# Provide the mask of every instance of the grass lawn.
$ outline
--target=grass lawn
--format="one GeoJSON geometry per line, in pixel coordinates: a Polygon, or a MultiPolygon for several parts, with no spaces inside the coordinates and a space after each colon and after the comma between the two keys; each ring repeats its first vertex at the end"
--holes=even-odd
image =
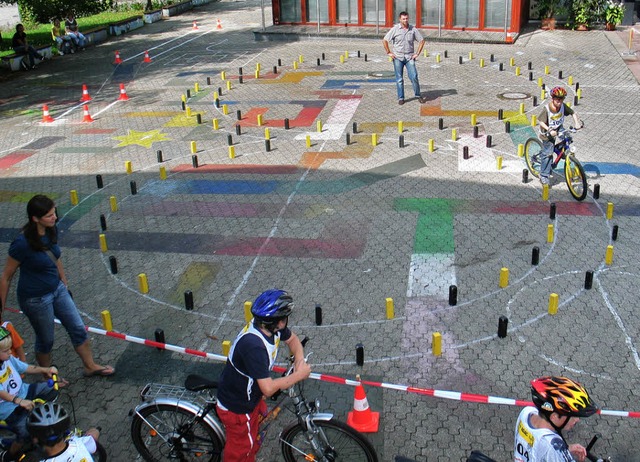
{"type": "MultiPolygon", "coordinates": [[[[142,16],[141,12],[127,11],[122,12],[104,12],[93,16],[81,18],[76,18],[81,32],[87,31],[107,26],[113,23],[129,19],[134,19],[142,16]]],[[[25,26],[28,42],[35,47],[43,45],[49,45],[53,43],[51,32],[52,24],[39,24],[35,27],[30,29],[25,26]]],[[[0,56],[12,54],[11,41],[15,31],[14,27],[11,29],[2,29],[2,42],[0,45],[0,56]]],[[[65,21],[61,21],[63,28],[65,21]]]]}

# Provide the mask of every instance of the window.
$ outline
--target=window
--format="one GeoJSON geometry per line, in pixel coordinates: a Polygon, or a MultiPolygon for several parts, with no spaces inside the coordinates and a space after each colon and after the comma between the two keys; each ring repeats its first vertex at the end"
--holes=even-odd
{"type": "Polygon", "coordinates": [[[425,26],[438,26],[438,20],[440,17],[440,25],[444,27],[445,7],[445,0],[422,0],[422,11],[421,24],[425,26]]]}
{"type": "Polygon", "coordinates": [[[454,27],[471,27],[475,28],[479,27],[479,1],[465,0],[459,0],[455,2],[454,11],[454,27]]]}
{"type": "Polygon", "coordinates": [[[318,15],[318,7],[319,5],[320,22],[328,22],[328,5],[327,0],[306,0],[307,18],[307,22],[317,22],[318,20],[317,13],[318,15]]]}
{"type": "Polygon", "coordinates": [[[504,29],[505,25],[505,9],[506,7],[507,21],[507,28],[510,28],[511,18],[511,12],[512,2],[503,0],[485,0],[485,28],[495,28],[504,29]]]}
{"type": "Polygon", "coordinates": [[[376,24],[385,25],[385,0],[363,0],[364,23],[369,24],[376,24]],[[376,13],[377,9],[379,12],[376,18],[376,13]]]}
{"type": "Polygon", "coordinates": [[[337,22],[342,24],[343,23],[358,23],[358,0],[337,0],[337,22]]]}

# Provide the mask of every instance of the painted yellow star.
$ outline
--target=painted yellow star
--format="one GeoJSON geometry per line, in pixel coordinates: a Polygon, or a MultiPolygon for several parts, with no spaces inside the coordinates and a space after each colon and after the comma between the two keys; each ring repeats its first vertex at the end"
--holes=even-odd
{"type": "Polygon", "coordinates": [[[133,130],[129,130],[127,135],[113,137],[121,142],[116,147],[122,147],[130,145],[139,145],[148,148],[150,148],[154,142],[169,140],[168,136],[162,133],[158,130],[154,130],[146,132],[142,132],[133,130]]]}

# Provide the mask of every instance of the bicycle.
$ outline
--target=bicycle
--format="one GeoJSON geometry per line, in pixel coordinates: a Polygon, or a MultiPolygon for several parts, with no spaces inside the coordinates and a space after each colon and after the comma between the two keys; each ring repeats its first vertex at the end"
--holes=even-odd
{"type": "MultiPolygon", "coordinates": [[[[576,200],[581,201],[585,199],[588,191],[586,175],[583,167],[579,160],[575,157],[575,148],[571,134],[577,132],[577,128],[571,127],[568,129],[563,129],[558,133],[554,147],[554,153],[555,157],[552,162],[552,171],[557,168],[561,160],[564,160],[564,174],[567,185],[571,194],[576,200]]],[[[525,144],[524,153],[528,169],[537,178],[539,178],[541,161],[540,156],[542,149],[542,144],[536,136],[528,139],[525,144]]]]}
{"type": "MultiPolygon", "coordinates": [[[[20,455],[15,457],[15,460],[22,462],[40,461],[47,458],[42,447],[32,442],[28,442],[21,450],[20,455]]],[[[0,454],[4,451],[8,451],[11,446],[16,439],[16,435],[12,430],[4,421],[0,421],[0,454]]],[[[74,438],[84,436],[84,433],[77,425],[73,403],[70,397],[67,397],[72,412],[73,420],[73,425],[65,440],[68,441],[74,438]]],[[[107,453],[105,448],[96,440],[96,452],[92,455],[94,462],[107,462],[107,453]]],[[[57,374],[53,374],[52,378],[47,381],[49,386],[56,391],[59,391],[57,374]]],[[[42,404],[46,402],[44,399],[37,398],[32,401],[37,404],[42,404]]],[[[57,402],[60,396],[58,395],[50,401],[57,402]]],[[[101,431],[101,427],[97,427],[98,431],[101,431]]]]}
{"type": "MultiPolygon", "coordinates": [[[[601,434],[595,434],[592,438],[586,447],[587,459],[593,462],[611,462],[611,458],[601,458],[591,453],[591,451],[596,442],[601,436],[601,434]]],[[[497,462],[491,458],[479,451],[473,450],[470,454],[466,461],[467,462],[497,462]]]]}
{"type": "MultiPolygon", "coordinates": [[[[198,375],[190,375],[186,378],[184,387],[153,383],[145,385],[140,394],[142,402],[134,409],[131,433],[134,445],[145,461],[152,462],[171,460],[189,461],[196,460],[215,462],[222,460],[222,454],[226,438],[223,426],[217,417],[215,391],[217,382],[198,375]]],[[[309,403],[303,395],[304,380],[271,398],[277,402],[259,424],[259,444],[264,441],[267,430],[283,408],[283,402],[287,397],[291,400],[297,420],[280,432],[279,439],[281,452],[286,462],[303,461],[332,462],[337,461],[361,462],[378,462],[377,454],[370,442],[361,434],[346,424],[333,418],[333,414],[320,412],[319,400],[309,403]]],[[[289,366],[284,376],[293,372],[293,357],[288,357],[289,366]]]]}

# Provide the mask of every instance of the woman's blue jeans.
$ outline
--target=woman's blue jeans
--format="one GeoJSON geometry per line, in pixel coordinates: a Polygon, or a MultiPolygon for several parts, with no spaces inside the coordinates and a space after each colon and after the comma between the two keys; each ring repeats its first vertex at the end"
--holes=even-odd
{"type": "Polygon", "coordinates": [[[409,59],[408,60],[396,58],[393,60],[396,82],[398,100],[404,100],[405,96],[404,93],[404,85],[403,70],[406,66],[408,77],[412,84],[415,96],[421,97],[420,88],[415,60],[409,59]]]}
{"type": "Polygon", "coordinates": [[[40,297],[19,300],[20,308],[28,318],[36,334],[35,349],[37,353],[47,354],[51,352],[54,342],[54,318],[58,318],[66,330],[74,347],[78,347],[88,340],[88,335],[84,324],[75,304],[66,287],[60,280],[58,287],[52,292],[40,297]]]}

